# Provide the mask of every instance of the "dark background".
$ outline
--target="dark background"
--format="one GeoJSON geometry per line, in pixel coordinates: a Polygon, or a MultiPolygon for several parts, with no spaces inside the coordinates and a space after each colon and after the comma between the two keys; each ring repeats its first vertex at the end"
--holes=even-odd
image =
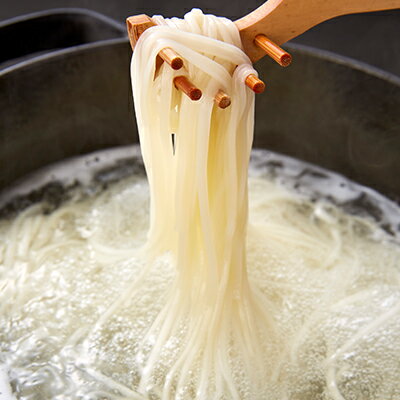
{"type": "MultiPolygon", "coordinates": [[[[345,16],[325,22],[302,35],[293,41],[327,50],[360,60],[400,76],[400,10],[345,16]]],[[[172,1],[148,0],[7,0],[1,0],[0,5],[0,21],[35,11],[54,8],[73,7],[85,8],[97,11],[124,23],[126,16],[142,13],[150,15],[161,14],[167,17],[175,16],[179,17],[194,7],[200,7],[204,12],[225,16],[234,20],[239,18],[261,5],[263,1],[247,0],[227,0],[218,2],[209,0],[178,0],[172,1]]]]}

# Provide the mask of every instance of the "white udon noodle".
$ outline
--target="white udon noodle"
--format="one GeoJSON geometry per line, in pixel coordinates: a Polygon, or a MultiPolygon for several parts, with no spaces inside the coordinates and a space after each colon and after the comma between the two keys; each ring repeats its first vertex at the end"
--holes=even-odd
{"type": "MultiPolygon", "coordinates": [[[[176,18],[166,20],[159,16],[154,18],[159,25],[146,31],[139,40],[132,59],[131,72],[136,114],[142,151],[150,186],[151,204],[151,217],[147,251],[155,256],[169,250],[175,257],[177,273],[167,302],[146,336],[153,336],[154,344],[145,364],[139,391],[151,386],[151,377],[160,352],[171,337],[178,336],[182,325],[187,331],[181,354],[167,374],[162,391],[162,398],[168,398],[172,387],[175,391],[189,383],[194,370],[200,371],[195,381],[196,398],[220,398],[224,393],[233,399],[241,398],[227,355],[232,341],[237,347],[235,357],[240,358],[250,387],[257,389],[264,378],[271,374],[265,362],[265,348],[260,337],[261,329],[273,342],[274,328],[273,318],[274,309],[247,279],[245,243],[248,207],[247,190],[247,171],[252,142],[254,118],[254,95],[244,84],[245,77],[254,71],[248,58],[242,51],[238,30],[231,21],[210,15],[206,16],[199,10],[194,10],[182,20],[176,18]],[[158,74],[155,70],[155,57],[163,47],[171,47],[184,57],[188,77],[204,90],[204,98],[196,104],[174,89],[172,83],[174,76],[181,74],[164,65],[158,74]],[[232,106],[225,110],[219,110],[214,104],[213,99],[219,88],[232,95],[232,106]],[[169,137],[173,132],[175,140],[174,148],[169,137]]],[[[336,384],[333,362],[343,351],[343,347],[328,359],[327,384],[333,399],[343,400],[336,384]]],[[[334,245],[324,262],[328,267],[336,260],[341,249],[341,238],[337,231],[333,231],[334,245]]],[[[285,243],[304,247],[309,239],[301,236],[298,231],[284,230],[285,243]]],[[[399,311],[397,305],[367,329],[372,329],[399,311]]],[[[279,226],[273,226],[272,231],[279,236],[279,226]]]]}
{"type": "MultiPolygon", "coordinates": [[[[357,239],[357,229],[376,229],[366,221],[341,216],[339,211],[320,204],[304,215],[295,211],[302,202],[278,188],[264,186],[252,200],[252,209],[256,216],[249,230],[250,244],[257,247],[262,242],[261,253],[250,248],[249,257],[267,257],[278,254],[296,273],[276,272],[274,280],[263,283],[271,292],[276,284],[275,298],[268,302],[264,286],[260,291],[247,280],[245,253],[247,210],[247,166],[252,138],[254,97],[243,83],[244,76],[252,70],[246,57],[239,49],[238,36],[231,22],[195,11],[186,16],[186,22],[174,19],[166,22],[196,33],[183,35],[167,27],[157,27],[146,32],[138,43],[133,60],[133,86],[143,154],[150,184],[151,218],[148,241],[143,250],[147,263],[140,276],[132,281],[108,309],[100,307],[91,323],[72,334],[70,330],[61,350],[76,348],[78,353],[90,353],[91,335],[109,323],[131,299],[140,296],[140,287],[149,275],[157,273],[155,259],[164,252],[171,252],[176,266],[176,276],[168,292],[168,300],[140,340],[137,361],[142,373],[137,387],[130,387],[90,363],[83,366],[86,373],[110,389],[93,391],[88,398],[137,399],[148,398],[149,393],[158,398],[247,398],[296,398],[296,386],[315,377],[313,369],[323,358],[322,379],[326,382],[325,399],[343,400],[347,370],[343,360],[354,356],[362,343],[374,343],[374,338],[395,323],[400,310],[399,251],[395,249],[386,255],[387,247],[357,239]],[[189,61],[188,74],[205,93],[201,102],[194,103],[172,88],[173,71],[164,67],[154,81],[154,60],[159,49],[168,45],[176,49],[189,61]],[[302,322],[295,321],[298,332],[276,331],[278,326],[291,327],[279,321],[280,296],[295,304],[295,298],[307,297],[312,290],[322,293],[311,300],[310,314],[304,314],[302,322]],[[305,259],[303,267],[317,277],[318,287],[290,280],[303,272],[285,256],[294,251],[294,259],[305,259]],[[180,338],[179,351],[167,371],[160,369],[159,358],[175,338],[180,338]],[[206,72],[195,69],[195,58],[203,56],[190,49],[206,52],[209,46],[219,56],[232,57],[231,61],[208,58],[206,72]],[[213,96],[220,87],[232,96],[232,106],[224,111],[213,106],[213,96]],[[375,312],[362,316],[358,315],[359,304],[368,304],[375,312]],[[376,298],[381,283],[392,293],[386,298],[376,298]],[[203,30],[228,44],[197,35],[203,30]],[[334,330],[344,322],[350,325],[348,331],[334,330]],[[171,142],[171,132],[176,133],[175,154],[171,142]],[[317,360],[303,354],[322,353],[317,360]],[[365,322],[351,324],[351,319],[364,318],[365,322]],[[236,63],[241,64],[231,78],[236,63]],[[76,344],[83,338],[83,347],[76,344]],[[373,277],[374,285],[367,283],[373,277]],[[242,374],[237,375],[238,365],[242,374]]],[[[123,247],[113,247],[96,234],[84,233],[74,227],[89,212],[85,203],[71,202],[49,215],[42,215],[42,205],[34,206],[21,213],[8,228],[0,226],[0,317],[11,319],[29,303],[37,285],[48,277],[47,264],[52,272],[62,254],[77,254],[78,268],[86,268],[85,254],[90,265],[97,259],[107,266],[119,265],[116,260],[127,259],[135,252],[123,247]]],[[[374,385],[379,387],[377,398],[394,398],[397,372],[392,353],[399,345],[399,339],[390,337],[383,348],[387,354],[383,370],[392,377],[374,385]]],[[[122,224],[124,212],[110,204],[111,214],[98,222],[98,214],[93,215],[94,220],[112,231],[112,223],[122,224]]],[[[28,336],[39,341],[46,339],[46,329],[37,329],[28,336]]],[[[109,202],[106,193],[94,201],[93,210],[109,202]]],[[[379,352],[371,352],[375,359],[361,361],[363,367],[379,359],[379,352]]],[[[128,241],[116,230],[116,243],[128,241]]],[[[111,197],[118,198],[118,190],[111,190],[111,197]]],[[[298,399],[309,399],[307,392],[298,399]]],[[[353,379],[361,382],[360,375],[353,379]]]]}
{"type": "Polygon", "coordinates": [[[239,348],[242,361],[253,387],[258,385],[257,373],[263,370],[259,329],[273,334],[271,321],[267,314],[269,307],[255,288],[251,288],[247,277],[245,243],[248,208],[247,173],[253,135],[254,115],[254,93],[245,86],[244,81],[248,74],[257,74],[242,49],[238,30],[231,21],[202,13],[196,9],[185,15],[185,19],[154,17],[160,26],[149,29],[140,37],[132,57],[131,72],[136,114],[142,152],[149,183],[151,200],[149,236],[146,251],[154,256],[170,251],[175,259],[177,273],[166,304],[147,334],[147,338],[154,337],[154,344],[145,364],[139,390],[144,391],[150,384],[161,348],[185,326],[186,333],[180,356],[167,374],[162,391],[162,398],[169,398],[171,389],[186,386],[195,368],[200,371],[195,392],[198,398],[218,398],[227,392],[232,400],[240,397],[227,356],[232,340],[239,348]],[[182,73],[163,65],[155,78],[155,59],[159,51],[166,47],[174,48],[185,60],[185,73],[203,92],[202,100],[194,102],[173,87],[173,77],[182,73]],[[232,105],[224,110],[217,109],[213,99],[220,88],[231,95],[232,105]],[[175,136],[174,148],[171,141],[172,132],[175,136]]]}

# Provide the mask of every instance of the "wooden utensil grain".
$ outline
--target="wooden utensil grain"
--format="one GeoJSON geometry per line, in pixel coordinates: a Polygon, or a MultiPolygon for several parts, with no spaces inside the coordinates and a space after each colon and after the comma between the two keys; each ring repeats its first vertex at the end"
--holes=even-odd
{"type": "MultiPolygon", "coordinates": [[[[279,45],[283,44],[322,22],[335,17],[348,14],[368,12],[400,8],[400,0],[273,0],[269,0],[257,9],[235,22],[240,34],[244,50],[253,63],[267,55],[284,67],[290,65],[292,59],[289,53],[282,49],[279,45]]],[[[151,18],[143,14],[127,18],[127,28],[130,41],[133,49],[140,35],[148,28],[157,24],[151,18]]],[[[182,57],[169,47],[160,51],[158,56],[157,65],[161,64],[164,59],[172,68],[177,70],[183,67],[184,63],[182,57]]],[[[201,91],[184,76],[180,76],[175,85],[193,100],[198,100],[201,96],[201,91]]],[[[256,93],[262,93],[265,88],[265,83],[253,74],[246,77],[245,84],[256,93]]],[[[215,97],[215,102],[221,109],[230,106],[230,96],[219,89],[215,97]]]]}

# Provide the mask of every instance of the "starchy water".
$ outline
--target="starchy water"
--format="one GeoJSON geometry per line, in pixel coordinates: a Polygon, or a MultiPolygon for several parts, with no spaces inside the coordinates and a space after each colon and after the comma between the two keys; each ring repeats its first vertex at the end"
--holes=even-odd
{"type": "MultiPolygon", "coordinates": [[[[381,209],[380,220],[374,220],[366,209],[355,210],[348,199],[361,189],[337,176],[311,177],[310,166],[283,157],[278,160],[266,152],[254,151],[250,170],[249,185],[250,209],[247,242],[247,266],[250,280],[270,304],[278,336],[265,345],[271,349],[271,358],[265,360],[266,378],[257,396],[246,385],[238,364],[235,378],[244,399],[343,400],[400,399],[400,249],[395,228],[399,212],[394,204],[372,195],[370,205],[381,209]],[[327,196],[336,186],[336,201],[328,201],[327,196]],[[388,229],[388,221],[393,222],[394,228],[388,229]]],[[[147,398],[137,393],[145,351],[141,346],[141,341],[162,307],[175,273],[171,257],[168,253],[152,261],[152,273],[133,291],[133,285],[148,261],[143,252],[149,220],[149,199],[148,186],[143,172],[134,168],[120,176],[111,170],[97,178],[97,186],[86,184],[72,190],[66,200],[57,206],[40,201],[0,222],[0,380],[5,389],[0,399],[6,399],[6,384],[20,400],[127,399],[147,398]]],[[[163,380],[173,359],[178,357],[185,330],[183,325],[181,337],[172,338],[162,354],[155,382],[163,380]]],[[[192,398],[191,387],[180,388],[175,398],[192,398]]],[[[151,398],[159,398],[160,393],[153,389],[151,398]]],[[[234,363],[234,344],[229,358],[234,363]]]]}

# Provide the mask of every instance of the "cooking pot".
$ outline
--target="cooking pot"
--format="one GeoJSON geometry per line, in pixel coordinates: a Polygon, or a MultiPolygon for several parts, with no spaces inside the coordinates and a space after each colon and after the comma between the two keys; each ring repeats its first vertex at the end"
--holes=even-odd
{"type": "MultiPolygon", "coordinates": [[[[99,14],[85,10],[63,9],[39,13],[7,21],[0,25],[0,43],[7,43],[0,66],[0,190],[4,190],[23,176],[45,165],[70,157],[106,148],[137,142],[138,138],[131,95],[129,67],[132,52],[125,34],[125,27],[99,14]]],[[[267,84],[266,93],[257,96],[256,110],[255,147],[262,147],[307,161],[338,172],[357,182],[376,189],[392,199],[400,199],[400,79],[394,76],[353,60],[304,46],[287,44],[286,48],[293,54],[293,66],[283,69],[266,57],[254,65],[267,84]]]]}
{"type": "MultiPolygon", "coordinates": [[[[0,196],[6,197],[10,187],[24,176],[46,165],[71,157],[113,147],[135,143],[138,139],[131,94],[129,70],[131,51],[123,25],[94,12],[76,9],[62,9],[38,13],[7,21],[0,24],[0,146],[0,196]]],[[[256,110],[255,147],[264,148],[316,164],[340,173],[364,185],[369,186],[396,200],[400,198],[400,79],[394,76],[353,60],[304,46],[287,44],[295,63],[289,68],[283,70],[266,57],[255,65],[267,85],[267,92],[257,96],[256,110]]],[[[0,390],[6,398],[12,398],[5,369],[0,364],[0,390]]]]}

